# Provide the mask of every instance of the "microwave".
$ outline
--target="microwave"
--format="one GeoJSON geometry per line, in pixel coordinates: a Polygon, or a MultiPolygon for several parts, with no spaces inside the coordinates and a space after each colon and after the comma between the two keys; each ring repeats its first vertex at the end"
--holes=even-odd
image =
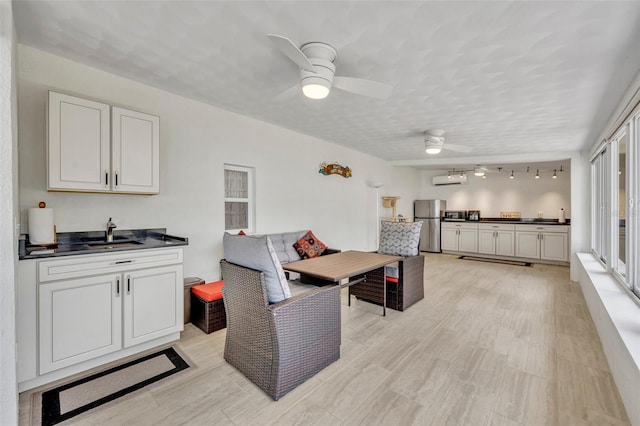
{"type": "Polygon", "coordinates": [[[467,212],[465,211],[460,211],[446,210],[444,214],[444,220],[447,221],[465,221],[467,217],[467,212]]]}

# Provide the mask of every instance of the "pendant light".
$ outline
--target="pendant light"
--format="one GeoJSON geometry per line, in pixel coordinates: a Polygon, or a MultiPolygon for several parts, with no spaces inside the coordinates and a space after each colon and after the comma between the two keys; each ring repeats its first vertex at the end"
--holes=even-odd
{"type": "Polygon", "coordinates": [[[540,178],[539,174],[539,170],[537,168],[536,172],[535,179],[539,179],[540,178]]]}
{"type": "Polygon", "coordinates": [[[514,172],[512,169],[511,175],[509,177],[510,179],[514,179],[515,178],[514,173],[514,172]]]}
{"type": "Polygon", "coordinates": [[[553,179],[557,179],[557,176],[556,169],[554,169],[554,172],[552,176],[553,179]]]}

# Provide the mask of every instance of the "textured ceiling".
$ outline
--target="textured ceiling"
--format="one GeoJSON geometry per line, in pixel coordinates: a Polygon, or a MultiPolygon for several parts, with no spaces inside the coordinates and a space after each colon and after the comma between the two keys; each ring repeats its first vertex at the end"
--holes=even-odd
{"type": "Polygon", "coordinates": [[[446,129],[446,143],[472,146],[472,153],[441,152],[438,157],[461,161],[479,156],[577,151],[591,146],[635,73],[640,69],[640,2],[527,1],[478,2],[256,1],[160,1],[48,1],[14,0],[18,39],[21,43],[181,95],[363,151],[386,160],[427,160],[421,131],[431,128],[446,129]],[[264,35],[268,33],[285,35],[300,45],[314,40],[329,43],[337,49],[336,75],[368,78],[394,86],[390,99],[377,100],[333,89],[327,99],[312,101],[299,94],[282,98],[275,98],[299,80],[298,69],[264,35]]]}

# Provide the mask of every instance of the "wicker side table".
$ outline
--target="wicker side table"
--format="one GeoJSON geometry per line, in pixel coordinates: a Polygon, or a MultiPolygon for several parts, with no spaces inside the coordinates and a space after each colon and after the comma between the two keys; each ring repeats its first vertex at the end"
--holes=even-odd
{"type": "Polygon", "coordinates": [[[198,277],[185,277],[184,280],[184,324],[191,322],[191,288],[195,285],[205,284],[204,280],[198,277]]]}

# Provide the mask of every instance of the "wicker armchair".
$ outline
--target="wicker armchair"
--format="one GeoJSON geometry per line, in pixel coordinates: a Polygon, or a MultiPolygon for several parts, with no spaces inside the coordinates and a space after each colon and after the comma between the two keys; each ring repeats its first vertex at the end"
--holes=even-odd
{"type": "MultiPolygon", "coordinates": [[[[398,282],[387,282],[387,300],[386,307],[396,310],[403,311],[418,301],[424,298],[424,255],[418,255],[416,256],[409,256],[398,262],[398,282]]],[[[349,288],[350,294],[355,296],[360,299],[372,303],[382,305],[383,301],[383,286],[384,272],[382,268],[367,274],[367,281],[354,285],[349,288]]]]}
{"type": "Polygon", "coordinates": [[[274,304],[268,305],[264,274],[258,271],[227,262],[223,260],[221,265],[224,282],[223,294],[227,318],[227,329],[224,358],[276,401],[339,358],[341,337],[340,312],[340,287],[335,285],[320,287],[274,304]]]}

